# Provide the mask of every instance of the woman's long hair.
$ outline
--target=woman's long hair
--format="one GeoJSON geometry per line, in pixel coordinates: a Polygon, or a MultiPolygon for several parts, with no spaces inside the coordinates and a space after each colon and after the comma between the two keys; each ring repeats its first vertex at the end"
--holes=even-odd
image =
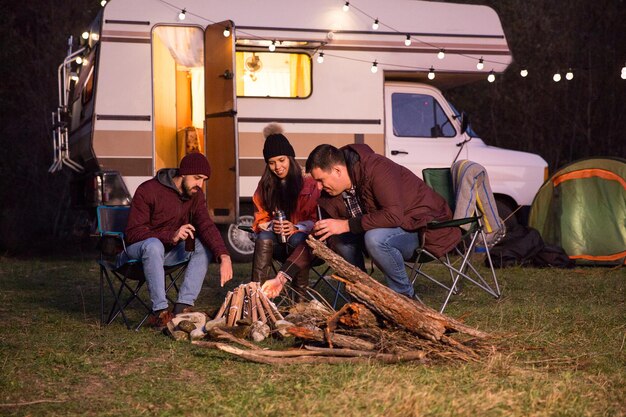
{"type": "Polygon", "coordinates": [[[291,215],[295,212],[297,201],[303,185],[303,175],[301,167],[294,157],[288,156],[290,164],[287,176],[282,180],[270,170],[269,165],[267,163],[264,172],[260,181],[261,200],[264,209],[270,213],[277,209],[283,210],[287,219],[291,219],[291,215]]]}

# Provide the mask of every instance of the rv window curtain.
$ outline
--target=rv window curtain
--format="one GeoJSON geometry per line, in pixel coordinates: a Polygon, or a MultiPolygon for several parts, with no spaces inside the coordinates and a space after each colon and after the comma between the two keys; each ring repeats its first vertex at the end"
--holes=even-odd
{"type": "Polygon", "coordinates": [[[199,28],[191,27],[178,27],[158,26],[154,31],[168,49],[171,55],[177,64],[190,68],[203,67],[204,63],[204,49],[203,32],[199,28]]]}

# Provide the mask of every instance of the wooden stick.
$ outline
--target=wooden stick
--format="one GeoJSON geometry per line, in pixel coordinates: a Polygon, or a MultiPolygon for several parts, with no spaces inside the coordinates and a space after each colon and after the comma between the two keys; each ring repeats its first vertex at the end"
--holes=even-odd
{"type": "Polygon", "coordinates": [[[210,330],[210,335],[215,337],[219,339],[224,339],[241,345],[253,350],[262,350],[257,345],[244,339],[235,336],[219,328],[216,327],[210,330]]]}
{"type": "Polygon", "coordinates": [[[224,314],[226,310],[229,305],[233,295],[233,291],[229,291],[226,296],[224,302],[220,308],[218,312],[214,318],[215,319],[221,318],[224,314]]]}
{"type": "Polygon", "coordinates": [[[242,318],[243,312],[243,304],[245,296],[245,286],[241,285],[239,287],[239,295],[237,299],[237,305],[236,316],[235,320],[233,324],[234,325],[242,318]]]}
{"type": "Polygon", "coordinates": [[[266,324],[268,320],[260,298],[262,296],[260,295],[261,291],[257,289],[255,296],[255,302],[257,306],[258,318],[262,323],[266,324]]]}
{"type": "MultiPolygon", "coordinates": [[[[331,334],[332,343],[336,346],[357,350],[367,351],[371,351],[375,349],[375,345],[372,343],[356,337],[338,334],[331,334]]],[[[302,339],[320,342],[324,342],[326,341],[324,333],[321,329],[314,330],[302,327],[290,327],[286,330],[294,336],[302,339]]]]}
{"type": "Polygon", "coordinates": [[[229,307],[227,319],[227,326],[232,327],[237,319],[238,302],[241,292],[239,287],[234,289],[230,307],[229,307]]]}
{"type": "Polygon", "coordinates": [[[253,323],[257,321],[258,319],[258,310],[255,297],[256,297],[257,290],[255,285],[251,285],[254,283],[250,283],[249,285],[248,283],[249,293],[249,302],[252,321],[253,323]]]}
{"type": "Polygon", "coordinates": [[[263,292],[261,291],[259,295],[261,302],[266,313],[271,323],[274,324],[276,323],[277,319],[274,315],[272,310],[269,304],[269,301],[263,292]]]}

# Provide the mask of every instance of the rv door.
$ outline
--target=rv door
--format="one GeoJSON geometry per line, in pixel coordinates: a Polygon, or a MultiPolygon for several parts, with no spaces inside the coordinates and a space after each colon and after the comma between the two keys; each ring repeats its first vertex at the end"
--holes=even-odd
{"type": "Polygon", "coordinates": [[[235,79],[235,58],[234,25],[232,21],[224,21],[208,26],[205,32],[205,107],[206,115],[205,124],[206,146],[206,154],[212,169],[211,177],[207,183],[207,201],[209,209],[216,223],[235,223],[239,215],[238,167],[236,90],[235,79]],[[230,28],[230,33],[227,38],[224,34],[226,28],[230,28]]]}

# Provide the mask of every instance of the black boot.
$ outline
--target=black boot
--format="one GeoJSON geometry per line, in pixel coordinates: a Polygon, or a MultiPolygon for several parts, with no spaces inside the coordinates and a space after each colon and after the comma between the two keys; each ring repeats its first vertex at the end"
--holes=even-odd
{"type": "Polygon", "coordinates": [[[273,241],[268,239],[257,239],[255,242],[255,248],[253,257],[252,272],[251,280],[262,284],[268,279],[272,278],[273,241]]]}

